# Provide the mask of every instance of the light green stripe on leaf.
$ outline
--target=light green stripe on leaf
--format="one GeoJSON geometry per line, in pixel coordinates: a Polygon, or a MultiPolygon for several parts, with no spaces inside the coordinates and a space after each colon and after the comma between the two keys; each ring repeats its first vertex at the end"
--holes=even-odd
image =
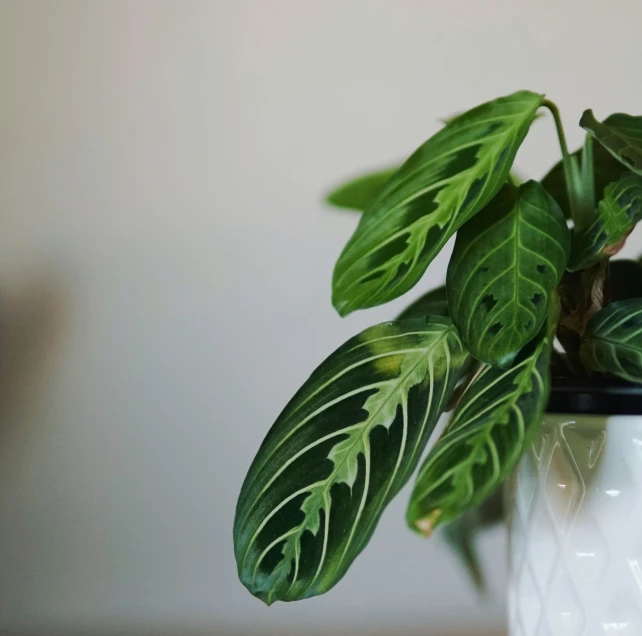
{"type": "Polygon", "coordinates": [[[619,251],[623,246],[624,241],[642,217],[642,176],[627,171],[618,181],[609,185],[604,192],[604,198],[599,202],[596,215],[592,223],[583,230],[572,235],[572,248],[570,261],[568,267],[570,271],[585,269],[597,263],[608,259],[619,251]]]}
{"type": "Polygon", "coordinates": [[[642,382],[642,297],[612,303],[595,314],[588,323],[580,352],[582,360],[590,369],[615,375],[626,380],[637,383],[642,382]]]}
{"type": "Polygon", "coordinates": [[[435,527],[453,521],[465,512],[479,505],[499,486],[514,467],[539,426],[550,392],[550,358],[560,304],[556,302],[550,312],[548,323],[542,330],[539,337],[524,348],[510,369],[504,370],[486,365],[468,387],[453,414],[441,437],[432,449],[420,470],[412,493],[407,515],[408,522],[411,528],[423,534],[430,534],[435,527]]]}
{"type": "Polygon", "coordinates": [[[601,123],[597,121],[591,109],[584,111],[579,125],[588,132],[619,161],[632,171],[642,175],[642,117],[620,113],[612,114],[601,123]]]}
{"type": "Polygon", "coordinates": [[[298,600],[327,592],[345,573],[354,559],[365,547],[385,506],[406,482],[417,463],[427,441],[458,380],[467,357],[452,322],[444,317],[432,317],[429,322],[424,319],[387,323],[367,329],[334,352],[316,370],[283,411],[267,435],[245,479],[237,505],[234,529],[235,552],[240,579],[250,592],[267,603],[298,600]]]}
{"type": "Polygon", "coordinates": [[[538,182],[530,181],[518,187],[507,184],[483,211],[465,224],[459,231],[448,269],[447,284],[449,311],[467,349],[479,360],[495,366],[509,366],[522,347],[537,335],[547,316],[550,300],[564,272],[568,260],[570,240],[568,227],[559,206],[538,182]]]}
{"type": "Polygon", "coordinates": [[[455,118],[420,147],[389,180],[380,195],[365,211],[356,230],[344,249],[335,267],[333,278],[333,304],[341,315],[387,302],[405,293],[420,279],[429,264],[456,230],[489,202],[506,180],[517,152],[538,109],[543,104],[543,96],[525,90],[481,105],[455,118]]]}

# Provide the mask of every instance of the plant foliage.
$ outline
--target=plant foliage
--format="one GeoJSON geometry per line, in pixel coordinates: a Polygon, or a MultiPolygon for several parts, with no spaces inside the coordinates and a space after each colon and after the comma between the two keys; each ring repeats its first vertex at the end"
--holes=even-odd
{"type": "Polygon", "coordinates": [[[616,113],[600,123],[588,109],[579,123],[588,133],[582,150],[569,153],[556,106],[536,92],[520,91],[491,101],[451,118],[398,168],[364,175],[334,190],[326,200],[334,206],[363,211],[355,231],[337,260],[332,283],[332,301],[340,315],[386,303],[411,290],[449,239],[457,234],[445,286],[423,293],[393,321],[368,328],[337,349],[310,376],[276,420],[259,449],[241,489],[234,524],[234,545],[239,577],[250,592],[267,603],[298,600],[324,593],[339,581],[368,542],[385,507],[411,477],[426,446],[430,448],[417,477],[406,515],[411,528],[424,536],[443,525],[448,540],[466,564],[478,586],[484,578],[474,551],[475,533],[501,517],[500,488],[537,431],[548,402],[552,375],[610,374],[630,382],[642,383],[642,264],[632,260],[612,261],[642,216],[642,118],[616,113]],[[517,151],[542,107],[552,112],[560,143],[561,159],[541,181],[518,183],[510,174],[517,151]],[[431,447],[428,442],[441,415],[452,410],[442,434],[431,447]]]}

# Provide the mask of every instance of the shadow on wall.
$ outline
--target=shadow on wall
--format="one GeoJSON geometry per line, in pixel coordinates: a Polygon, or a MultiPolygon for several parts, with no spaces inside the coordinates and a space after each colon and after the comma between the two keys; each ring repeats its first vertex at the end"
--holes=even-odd
{"type": "Polygon", "coordinates": [[[58,281],[48,280],[41,280],[15,292],[0,292],[0,438],[7,432],[6,428],[12,422],[28,421],[27,414],[30,407],[34,403],[51,358],[51,354],[60,339],[64,327],[65,307],[64,296],[58,281]]]}

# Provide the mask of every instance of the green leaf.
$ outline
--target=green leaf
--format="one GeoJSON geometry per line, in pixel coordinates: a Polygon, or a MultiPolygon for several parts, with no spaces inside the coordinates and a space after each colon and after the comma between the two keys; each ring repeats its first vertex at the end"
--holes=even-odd
{"type": "Polygon", "coordinates": [[[397,319],[402,320],[414,318],[418,318],[435,315],[440,316],[448,316],[448,303],[446,293],[446,287],[442,286],[426,293],[420,297],[415,301],[400,314],[397,319]]]}
{"type": "Polygon", "coordinates": [[[611,115],[601,123],[595,119],[593,112],[589,109],[584,112],[580,121],[580,126],[588,132],[619,161],[632,171],[642,175],[642,117],[618,113],[611,115]]]}
{"type": "Polygon", "coordinates": [[[407,515],[408,523],[412,529],[426,535],[439,525],[450,522],[481,503],[500,485],[516,464],[538,427],[545,409],[550,389],[550,357],[560,304],[556,303],[550,314],[548,324],[543,328],[540,336],[524,348],[511,368],[504,370],[486,365],[478,374],[462,397],[441,437],[432,449],[420,470],[411,498],[407,515]]]}
{"type": "Polygon", "coordinates": [[[544,97],[524,90],[479,106],[454,119],[419,148],[390,179],[379,196],[365,211],[355,232],[345,247],[335,267],[333,279],[333,305],[342,316],[355,310],[379,305],[400,296],[414,286],[432,260],[458,228],[487,204],[506,180],[517,151],[544,97]]]}
{"type": "Polygon", "coordinates": [[[458,379],[467,357],[451,320],[434,316],[429,322],[423,319],[382,324],[368,329],[347,342],[321,364],[286,407],[268,433],[248,473],[238,501],[234,527],[235,552],[240,580],[252,594],[269,604],[276,600],[293,601],[324,593],[340,579],[368,541],[385,506],[407,481],[458,379]]]}
{"type": "Polygon", "coordinates": [[[642,298],[617,301],[597,312],[588,323],[580,353],[583,363],[593,370],[612,374],[632,382],[642,382],[642,298]]]}
{"type": "Polygon", "coordinates": [[[642,298],[642,267],[638,262],[627,259],[610,261],[609,266],[609,277],[610,299],[612,302],[634,298],[642,298]]]}
{"type": "Polygon", "coordinates": [[[546,319],[550,299],[562,276],[568,260],[570,237],[564,217],[558,205],[539,183],[531,180],[519,187],[506,185],[487,207],[459,230],[447,273],[447,288],[450,314],[460,333],[465,346],[476,358],[495,366],[509,366],[523,346],[536,336],[546,319]]]}
{"type": "MultiPolygon", "coordinates": [[[[611,183],[618,180],[624,174],[629,171],[607,151],[601,145],[597,144],[593,148],[594,188],[593,199],[600,200],[604,195],[605,188],[611,183]]],[[[564,213],[566,218],[571,218],[569,202],[563,166],[563,162],[559,161],[547,174],[541,181],[542,185],[556,201],[564,213]]],[[[584,174],[588,169],[584,156],[583,149],[578,149],[572,156],[582,165],[584,174]]]]}
{"type": "Polygon", "coordinates": [[[484,574],[476,550],[476,542],[477,536],[487,529],[503,521],[504,516],[503,493],[501,487],[477,507],[465,512],[459,517],[444,527],[444,535],[447,542],[460,559],[467,570],[475,586],[480,592],[484,591],[485,585],[484,574]]]}
{"type": "Polygon", "coordinates": [[[361,176],[343,184],[329,194],[326,199],[328,203],[337,207],[361,211],[371,204],[393,174],[398,170],[398,166],[397,166],[361,176]]]}
{"type": "Polygon", "coordinates": [[[574,232],[572,236],[572,249],[568,269],[574,271],[585,269],[599,262],[607,260],[621,249],[626,238],[642,217],[642,176],[627,172],[616,182],[611,184],[606,188],[603,199],[599,202],[596,215],[591,225],[578,232],[574,232]]]}

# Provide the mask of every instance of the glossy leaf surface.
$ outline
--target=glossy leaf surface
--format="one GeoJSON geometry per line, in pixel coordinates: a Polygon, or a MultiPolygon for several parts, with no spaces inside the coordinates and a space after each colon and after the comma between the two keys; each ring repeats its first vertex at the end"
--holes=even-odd
{"type": "Polygon", "coordinates": [[[428,265],[456,230],[486,205],[505,182],[516,154],[543,99],[542,95],[521,91],[479,106],[454,119],[419,148],[390,179],[379,196],[365,211],[356,230],[344,249],[336,265],[333,278],[333,304],[341,315],[387,302],[408,291],[421,277],[428,265]]]}
{"type": "Polygon", "coordinates": [[[407,481],[459,377],[467,356],[450,319],[435,317],[429,322],[421,320],[387,323],[369,328],[340,347],[316,370],[283,411],[267,435],[244,482],[237,506],[234,531],[235,552],[240,579],[250,592],[268,604],[277,600],[292,601],[321,594],[333,587],[366,544],[385,506],[407,481]]]}
{"type": "MultiPolygon", "coordinates": [[[[603,198],[605,189],[609,184],[618,180],[628,169],[617,160],[600,144],[593,144],[594,198],[597,202],[603,198]]],[[[561,159],[546,175],[541,181],[542,185],[558,204],[567,218],[571,217],[563,165],[561,159]]],[[[571,155],[579,162],[584,165],[582,148],[571,155]]]]}
{"type": "Polygon", "coordinates": [[[590,369],[612,374],[632,382],[642,382],[642,298],[614,302],[595,314],[588,323],[581,351],[582,360],[590,369]]]}
{"type": "Polygon", "coordinates": [[[393,174],[398,170],[398,166],[364,175],[343,184],[330,193],[326,199],[328,203],[337,207],[361,211],[373,202],[380,193],[383,187],[393,174]]]}
{"type": "Polygon", "coordinates": [[[442,286],[426,293],[420,297],[409,306],[398,316],[397,320],[402,320],[412,318],[419,318],[432,315],[449,316],[446,291],[446,287],[442,286]]]}
{"type": "Polygon", "coordinates": [[[584,111],[579,125],[588,132],[619,161],[632,171],[642,175],[642,117],[618,113],[609,116],[601,123],[596,120],[591,109],[584,111]]]}
{"type": "Polygon", "coordinates": [[[461,335],[465,347],[478,359],[496,366],[509,366],[521,348],[538,333],[547,316],[550,299],[564,272],[568,259],[570,238],[565,219],[558,205],[539,183],[531,180],[519,187],[505,185],[489,205],[459,230],[448,270],[447,285],[450,314],[461,335]]]}
{"type": "Polygon", "coordinates": [[[606,188],[603,199],[599,202],[596,215],[592,223],[583,230],[572,235],[572,248],[570,261],[568,267],[570,271],[585,269],[612,256],[620,250],[625,239],[642,217],[642,176],[629,172],[621,177],[617,182],[611,184],[606,188]]]}
{"type": "Polygon", "coordinates": [[[500,485],[513,468],[539,426],[550,392],[550,358],[558,312],[557,302],[548,323],[539,336],[524,348],[512,367],[506,370],[486,365],[475,378],[462,397],[442,435],[429,454],[420,470],[410,501],[407,517],[410,528],[427,535],[437,526],[450,522],[481,503],[500,485]]]}

